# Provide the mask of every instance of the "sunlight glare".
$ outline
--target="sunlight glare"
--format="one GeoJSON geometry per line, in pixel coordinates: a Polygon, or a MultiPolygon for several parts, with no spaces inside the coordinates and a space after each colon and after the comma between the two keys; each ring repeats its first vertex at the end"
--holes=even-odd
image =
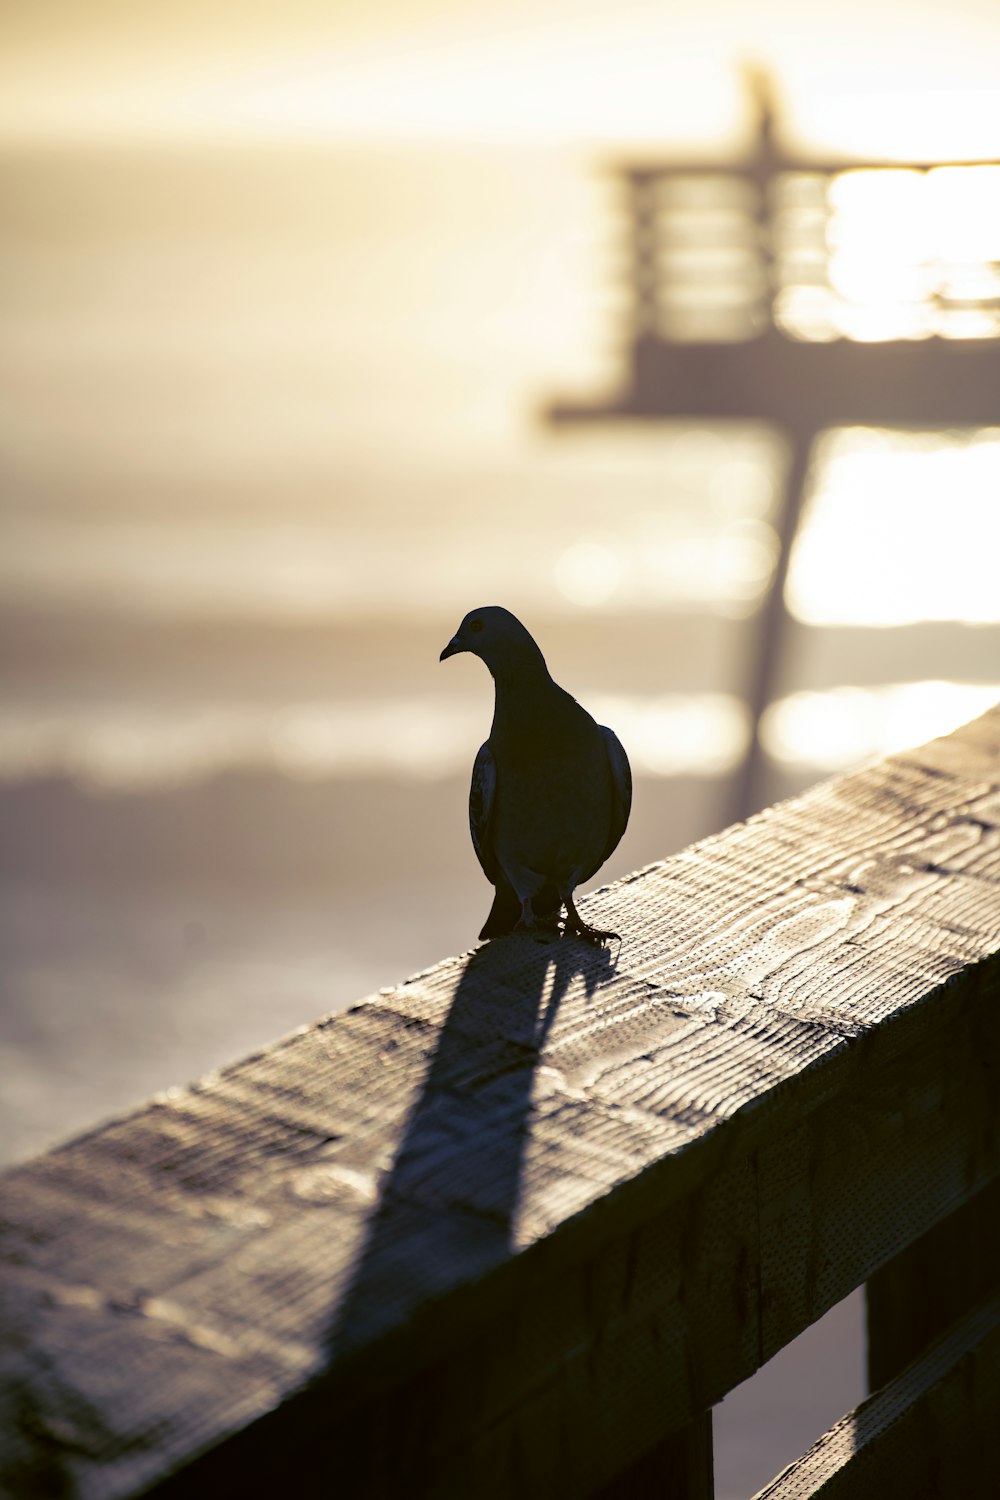
{"type": "Polygon", "coordinates": [[[922,681],[867,688],[847,686],[824,692],[799,691],[777,701],[766,711],[760,730],[766,752],[782,766],[827,771],[846,770],[952,732],[1000,701],[1000,683],[989,685],[941,681],[922,681]]]}
{"type": "Polygon", "coordinates": [[[779,280],[774,316],[789,336],[811,341],[845,337],[866,343],[897,339],[997,337],[1000,327],[1000,166],[958,166],[928,169],[861,168],[836,174],[823,194],[807,174],[789,173],[779,183],[776,215],[779,280]]]}
{"type": "Polygon", "coordinates": [[[808,625],[898,626],[923,621],[952,621],[982,624],[1000,622],[1000,586],[996,570],[1000,547],[1000,431],[993,429],[959,437],[936,434],[874,433],[849,428],[825,440],[817,469],[823,480],[808,502],[792,555],[786,593],[787,605],[795,618],[808,625]]]}
{"type": "MultiPolygon", "coordinates": [[[[197,783],[232,771],[268,771],[302,781],[347,778],[436,779],[466,775],[485,728],[481,705],[427,696],[396,699],[293,702],[278,710],[263,704],[208,706],[119,705],[113,708],[64,704],[54,711],[27,706],[7,708],[0,717],[0,782],[45,776],[67,776],[116,792],[197,783]]],[[[739,700],[726,694],[630,695],[586,698],[586,705],[600,721],[613,724],[625,744],[636,775],[716,777],[734,768],[742,754],[748,737],[746,710],[739,700]]]]}
{"type": "Polygon", "coordinates": [[[749,735],[749,721],[744,703],[728,694],[705,693],[701,694],[669,694],[650,699],[610,696],[585,702],[598,722],[612,724],[627,748],[634,772],[655,776],[691,775],[705,777],[719,776],[731,771],[744,753],[749,735]]]}
{"type": "Polygon", "coordinates": [[[709,486],[712,503],[719,511],[732,512],[744,518],[768,519],[773,509],[775,497],[775,478],[773,467],[758,458],[723,458],[713,466],[709,486]]]}

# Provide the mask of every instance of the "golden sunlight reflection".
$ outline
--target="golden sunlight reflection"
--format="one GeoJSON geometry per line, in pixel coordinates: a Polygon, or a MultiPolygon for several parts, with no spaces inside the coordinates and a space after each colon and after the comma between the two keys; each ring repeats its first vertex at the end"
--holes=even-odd
{"type": "Polygon", "coordinates": [[[745,750],[750,732],[746,707],[738,698],[722,693],[694,694],[667,694],[651,698],[612,696],[586,700],[586,705],[599,721],[613,725],[627,747],[634,772],[654,776],[720,776],[735,769],[745,750]]]}
{"type": "Polygon", "coordinates": [[[778,700],[765,712],[761,732],[766,751],[783,767],[839,772],[949,733],[1000,701],[1000,682],[990,685],[937,681],[921,681],[866,688],[846,686],[825,692],[800,691],[778,700]]]}
{"type": "Polygon", "coordinates": [[[787,585],[787,604],[797,620],[810,625],[896,626],[923,621],[951,621],[983,624],[1000,621],[1000,586],[997,569],[1000,545],[1000,429],[963,434],[907,433],[852,429],[829,435],[818,456],[819,485],[806,506],[801,530],[793,551],[787,585]]]}
{"type": "Polygon", "coordinates": [[[714,532],[695,531],[685,534],[670,514],[641,511],[622,517],[614,540],[578,540],[562,551],[552,572],[558,591],[568,603],[585,608],[614,607],[618,612],[655,607],[670,609],[709,606],[732,618],[747,614],[759,603],[773,570],[777,546],[774,528],[764,522],[750,520],[736,523],[714,532]]]}
{"type": "Polygon", "coordinates": [[[836,174],[827,188],[823,177],[791,172],[779,183],[776,224],[779,289],[774,312],[779,326],[793,337],[817,341],[843,337],[870,342],[897,339],[996,337],[1000,332],[1000,166],[858,169],[836,174]]]}
{"type": "MultiPolygon", "coordinates": [[[[298,779],[369,777],[436,778],[467,774],[473,749],[488,728],[481,705],[444,698],[400,698],[288,704],[278,709],[264,705],[75,706],[67,703],[56,709],[7,709],[0,716],[0,780],[14,780],[26,776],[70,775],[108,789],[125,790],[194,783],[233,769],[269,770],[298,779]]],[[[722,693],[580,696],[599,720],[613,724],[626,744],[636,775],[717,777],[733,769],[745,749],[748,732],[745,708],[737,698],[722,693]]]]}
{"type": "Polygon", "coordinates": [[[365,618],[411,612],[437,616],[463,614],[471,598],[505,598],[528,611],[603,608],[626,614],[650,610],[714,609],[736,619],[749,613],[760,600],[772,570],[776,543],[767,523],[739,523],[712,531],[692,525],[690,516],[623,511],[616,537],[562,542],[555,505],[543,525],[532,526],[532,555],[525,556],[520,532],[499,535],[484,549],[477,531],[456,528],[448,551],[412,517],[401,521],[390,542],[373,532],[367,535],[320,522],[244,520],[238,529],[195,520],[183,531],[140,521],[105,526],[99,534],[79,523],[40,518],[10,530],[10,544],[0,563],[0,599],[17,605],[76,605],[132,610],[142,617],[178,618],[193,612],[204,618],[252,617],[273,622],[365,618]]]}
{"type": "MultiPolygon", "coordinates": [[[[754,433],[669,428],[654,441],[626,428],[592,441],[574,439],[524,448],[501,461],[479,453],[451,463],[381,454],[365,463],[331,463],[321,483],[306,462],[300,474],[289,468],[285,502],[278,506],[250,484],[212,494],[210,504],[184,498],[168,509],[156,499],[156,485],[185,486],[169,454],[144,454],[155,466],[151,497],[102,492],[94,480],[77,480],[75,504],[8,503],[0,571],[0,605],[131,611],[142,617],[302,622],[407,615],[461,616],[473,600],[495,598],[533,615],[595,610],[617,613],[708,611],[743,619],[759,604],[773,571],[777,544],[772,520],[778,443],[754,433]]],[[[49,464],[32,468],[11,459],[34,484],[66,485],[49,464]]]]}

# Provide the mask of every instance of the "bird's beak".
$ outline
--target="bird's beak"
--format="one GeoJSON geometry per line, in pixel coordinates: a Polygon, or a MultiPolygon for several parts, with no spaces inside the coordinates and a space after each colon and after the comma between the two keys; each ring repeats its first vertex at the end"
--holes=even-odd
{"type": "Polygon", "coordinates": [[[456,635],[449,642],[440,654],[439,661],[443,661],[448,658],[467,649],[459,640],[456,635]]]}

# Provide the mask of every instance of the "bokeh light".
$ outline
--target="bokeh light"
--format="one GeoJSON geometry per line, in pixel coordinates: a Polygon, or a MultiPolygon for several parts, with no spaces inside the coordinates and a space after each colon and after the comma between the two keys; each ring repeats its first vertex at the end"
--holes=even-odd
{"type": "Polygon", "coordinates": [[[822,447],[820,478],[807,508],[792,558],[787,588],[788,605],[797,619],[808,625],[898,626],[923,621],[949,621],[984,624],[1000,622],[1000,596],[995,561],[1000,552],[1000,434],[993,429],[956,435],[846,430],[830,437],[822,447]]]}
{"type": "Polygon", "coordinates": [[[845,770],[918,745],[952,731],[1000,701],[1000,680],[992,684],[965,684],[941,681],[919,681],[868,688],[846,686],[823,692],[800,691],[777,701],[767,711],[762,730],[768,751],[783,765],[828,771],[845,770]]]}

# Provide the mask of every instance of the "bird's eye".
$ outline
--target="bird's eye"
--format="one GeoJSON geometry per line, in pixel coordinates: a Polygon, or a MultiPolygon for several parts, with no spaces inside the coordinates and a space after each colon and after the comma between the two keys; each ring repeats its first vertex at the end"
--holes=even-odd
{"type": "Polygon", "coordinates": [[[479,618],[470,622],[469,629],[473,633],[481,631],[483,627],[483,622],[479,618]]]}

